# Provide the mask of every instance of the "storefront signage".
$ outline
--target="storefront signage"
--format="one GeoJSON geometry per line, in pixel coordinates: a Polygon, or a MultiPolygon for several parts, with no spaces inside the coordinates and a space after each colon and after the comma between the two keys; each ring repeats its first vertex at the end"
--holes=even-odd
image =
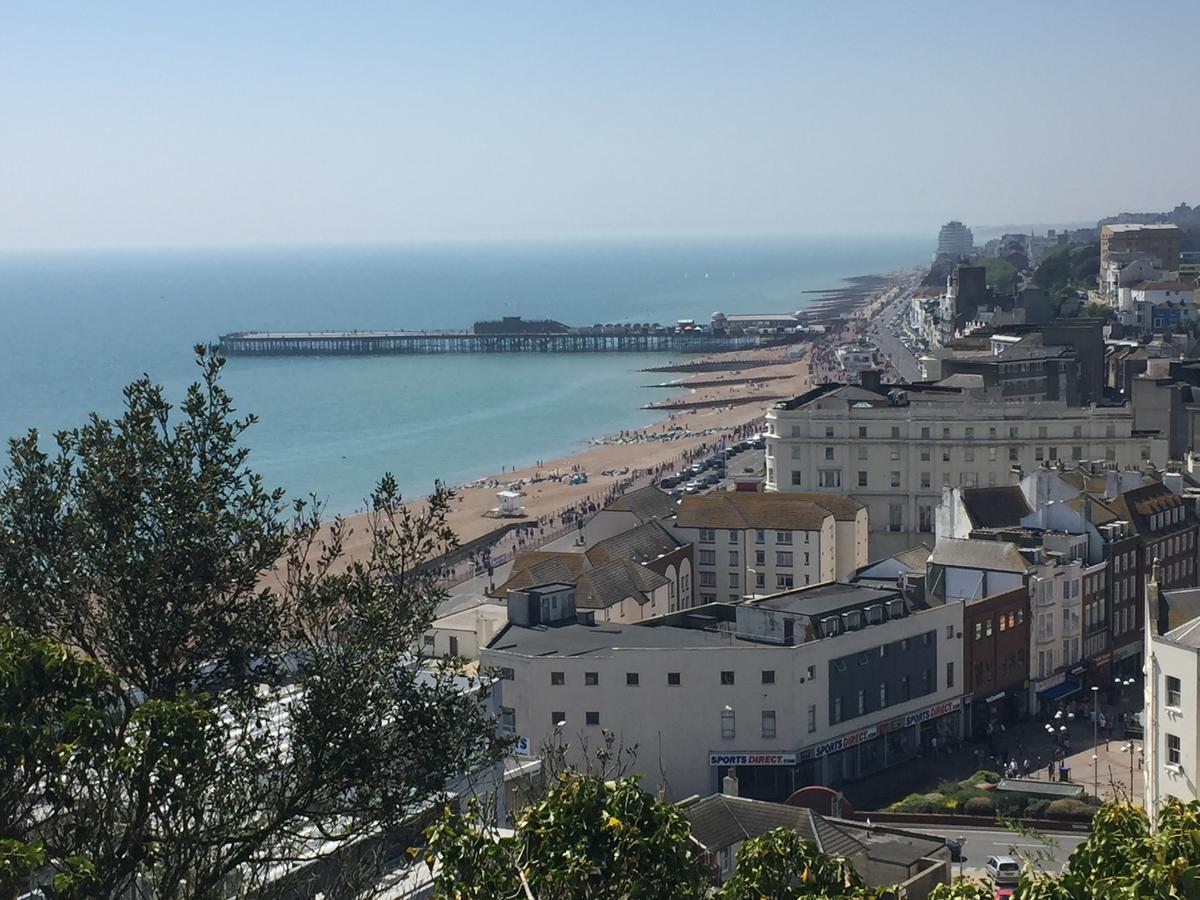
{"type": "Polygon", "coordinates": [[[813,751],[813,755],[818,758],[856,746],[868,740],[874,739],[878,734],[878,728],[874,726],[824,743],[816,746],[813,751]]]}
{"type": "Polygon", "coordinates": [[[1114,658],[1113,650],[1111,648],[1096,656],[1091,659],[1091,666],[1095,669],[1102,669],[1111,665],[1114,658]]]}
{"type": "Polygon", "coordinates": [[[957,698],[904,716],[904,726],[909,726],[945,715],[959,708],[960,702],[957,698]]]}
{"type": "Polygon", "coordinates": [[[997,701],[1004,698],[1007,692],[1001,691],[990,696],[986,698],[985,702],[990,703],[997,701]]]}
{"type": "Polygon", "coordinates": [[[1070,669],[1069,672],[1071,675],[1076,676],[1082,674],[1086,668],[1086,664],[1080,664],[1070,669]]]}
{"type": "Polygon", "coordinates": [[[795,753],[772,754],[756,753],[710,753],[709,760],[709,765],[713,767],[742,766],[754,765],[759,766],[791,766],[796,764],[797,758],[795,753]]]}

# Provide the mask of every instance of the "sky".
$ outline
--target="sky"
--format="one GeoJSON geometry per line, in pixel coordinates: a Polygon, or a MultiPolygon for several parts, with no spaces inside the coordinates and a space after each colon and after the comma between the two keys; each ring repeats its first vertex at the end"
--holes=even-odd
{"type": "Polygon", "coordinates": [[[1200,201],[1199,2],[1176,2],[800,2],[367,2],[75,2],[0,1],[0,248],[321,243],[684,235],[915,233],[956,217],[971,224],[1083,222],[1125,210],[1159,210],[1200,201]]]}

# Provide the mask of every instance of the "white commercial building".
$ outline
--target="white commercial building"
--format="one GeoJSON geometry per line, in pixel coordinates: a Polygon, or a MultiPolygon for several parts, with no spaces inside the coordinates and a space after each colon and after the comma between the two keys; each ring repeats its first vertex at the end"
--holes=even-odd
{"type": "Polygon", "coordinates": [[[985,487],[1009,485],[1023,473],[1060,460],[1069,465],[1086,460],[1120,468],[1166,462],[1167,440],[1158,433],[1134,433],[1132,412],[1128,406],[1069,406],[1061,401],[1015,402],[984,400],[974,390],[924,385],[878,385],[872,377],[865,386],[824,385],[794,399],[777,404],[767,412],[766,491],[848,493],[867,506],[873,558],[911,546],[914,534],[932,533],[943,490],[954,487],[985,487]]]}
{"type": "Polygon", "coordinates": [[[736,602],[748,595],[759,595],[846,578],[867,562],[868,521],[865,507],[850,497],[831,495],[726,492],[684,496],[677,511],[674,529],[681,541],[694,545],[697,602],[736,602]]]}
{"type": "Polygon", "coordinates": [[[502,672],[495,689],[503,726],[517,735],[524,752],[535,754],[549,742],[566,742],[574,759],[600,746],[607,729],[624,748],[637,747],[630,769],[651,792],[663,789],[669,799],[715,792],[728,769],[734,769],[743,795],[780,801],[800,787],[816,784],[838,787],[912,759],[930,747],[961,736],[963,612],[958,602],[919,610],[898,591],[832,582],[739,604],[710,604],[636,625],[593,625],[568,602],[569,588],[549,586],[509,594],[510,624],[481,652],[481,664],[502,672]]]}
{"type": "Polygon", "coordinates": [[[973,232],[960,221],[955,220],[949,222],[942,226],[939,232],[936,256],[956,259],[961,256],[969,254],[973,249],[973,232]]]}

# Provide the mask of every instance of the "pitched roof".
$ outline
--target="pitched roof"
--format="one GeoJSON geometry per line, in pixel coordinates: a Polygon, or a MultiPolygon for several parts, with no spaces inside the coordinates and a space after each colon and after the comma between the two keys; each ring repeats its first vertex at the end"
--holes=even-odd
{"type": "Polygon", "coordinates": [[[1167,630],[1166,634],[1169,638],[1172,631],[1178,630],[1200,618],[1200,588],[1186,588],[1184,589],[1160,592],[1160,599],[1165,615],[1167,630]]]}
{"type": "Polygon", "coordinates": [[[586,556],[591,565],[601,565],[613,559],[628,559],[636,561],[645,561],[673,551],[683,546],[683,542],[677,538],[656,519],[598,542],[586,551],[586,556]]]}
{"type": "Polygon", "coordinates": [[[1157,513],[1176,508],[1185,506],[1185,501],[1160,482],[1155,481],[1138,488],[1122,493],[1109,503],[1110,507],[1123,517],[1131,521],[1135,530],[1142,534],[1151,532],[1150,517],[1157,513]]]}
{"type": "Polygon", "coordinates": [[[616,559],[581,574],[576,582],[576,608],[605,609],[632,597],[639,604],[649,602],[648,592],[669,583],[668,579],[640,564],[627,559],[616,559]]]}
{"type": "Polygon", "coordinates": [[[668,494],[652,485],[644,488],[624,494],[605,507],[605,511],[623,511],[630,512],[642,522],[669,517],[675,513],[675,502],[668,494]]]}
{"type": "Polygon", "coordinates": [[[1200,649],[1200,619],[1194,619],[1167,632],[1164,637],[1175,644],[1194,649],[1200,649]]]}
{"type": "Polygon", "coordinates": [[[933,550],[927,545],[923,543],[894,555],[891,557],[914,574],[925,574],[928,562],[933,550]]]}
{"type": "Polygon", "coordinates": [[[790,492],[786,495],[810,501],[830,511],[837,521],[854,521],[860,511],[865,510],[865,505],[852,496],[839,494],[815,492],[790,492]]]}
{"type": "Polygon", "coordinates": [[[989,528],[1018,525],[1023,517],[1031,514],[1032,510],[1018,485],[1001,487],[965,488],[961,491],[961,501],[974,528],[989,528]]]}
{"type": "Polygon", "coordinates": [[[815,842],[819,840],[808,809],[720,794],[716,794],[687,805],[681,810],[690,822],[693,837],[708,850],[723,849],[780,827],[791,829],[807,839],[815,842]]]}
{"type": "Polygon", "coordinates": [[[929,559],[929,564],[956,567],[1025,573],[1033,567],[1022,555],[1014,544],[1006,541],[943,538],[938,540],[932,554],[929,559]]]}
{"type": "Polygon", "coordinates": [[[800,495],[785,492],[761,493],[724,491],[701,495],[688,495],[683,498],[676,515],[676,526],[688,528],[765,529],[814,531],[821,529],[825,520],[833,515],[830,510],[800,495]]]}
{"type": "Polygon", "coordinates": [[[504,598],[509,591],[552,582],[575,584],[579,575],[589,564],[583,553],[544,551],[521,551],[515,559],[508,579],[498,587],[494,593],[495,597],[504,598]]]}

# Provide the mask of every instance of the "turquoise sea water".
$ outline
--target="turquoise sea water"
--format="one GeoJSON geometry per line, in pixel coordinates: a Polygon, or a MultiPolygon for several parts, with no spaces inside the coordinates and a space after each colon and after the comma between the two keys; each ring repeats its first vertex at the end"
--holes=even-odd
{"type": "MultiPolygon", "coordinates": [[[[706,319],[714,312],[780,312],[801,308],[812,298],[801,291],[834,286],[844,277],[892,270],[928,259],[929,238],[865,237],[853,239],[513,243],[281,249],[0,253],[0,439],[34,426],[47,432],[81,423],[89,411],[116,414],[122,385],[147,372],[177,400],[195,373],[190,347],[227,331],[468,327],[474,320],[507,314],[555,318],[573,325],[601,322],[706,319]]],[[[252,465],[293,494],[318,493],[335,512],[354,511],[382,471],[393,470],[408,495],[424,492],[436,477],[455,484],[506,465],[520,465],[579,449],[586,437],[645,424],[655,418],[636,407],[664,394],[639,387],[662,378],[636,370],[668,361],[664,355],[586,354],[355,358],[232,359],[225,382],[242,409],[257,412],[261,422],[249,433],[252,465]]]]}

